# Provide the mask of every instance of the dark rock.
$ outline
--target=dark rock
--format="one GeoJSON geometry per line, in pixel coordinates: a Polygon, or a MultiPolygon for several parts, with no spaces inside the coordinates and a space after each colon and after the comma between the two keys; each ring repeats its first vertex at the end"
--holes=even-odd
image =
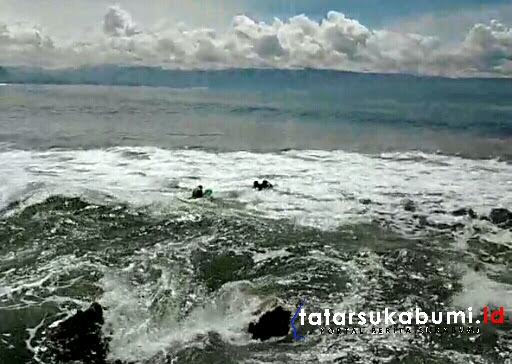
{"type": "Polygon", "coordinates": [[[102,333],[102,327],[104,323],[103,312],[101,305],[97,303],[93,303],[87,310],[83,311],[79,310],[75,315],[60,323],[57,327],[50,329],[47,335],[48,354],[51,358],[52,362],[65,362],[78,361],[86,363],[105,363],[109,348],[109,338],[105,338],[102,333]]]}
{"type": "Polygon", "coordinates": [[[492,209],[490,214],[489,217],[491,221],[492,222],[497,225],[501,227],[508,228],[512,227],[512,212],[506,209],[502,208],[498,208],[496,209],[492,209]]]}
{"type": "Polygon", "coordinates": [[[452,215],[457,216],[468,216],[472,218],[477,218],[477,214],[475,213],[473,209],[469,208],[461,208],[452,212],[452,215]]]}
{"type": "Polygon", "coordinates": [[[364,205],[368,205],[372,203],[373,202],[369,199],[360,199],[359,202],[364,205]]]}
{"type": "Polygon", "coordinates": [[[414,202],[411,200],[406,200],[404,203],[404,210],[407,211],[414,212],[416,211],[416,207],[414,202]]]}
{"type": "Polygon", "coordinates": [[[285,310],[280,305],[271,311],[267,312],[259,318],[258,323],[249,323],[248,332],[252,335],[252,339],[264,341],[269,339],[272,337],[279,337],[286,336],[290,330],[290,321],[293,314],[289,311],[285,310]]]}
{"type": "MultiPolygon", "coordinates": [[[[93,303],[86,311],[79,310],[75,315],[62,322],[57,326],[48,330],[45,341],[48,349],[44,354],[45,361],[56,363],[63,363],[78,362],[90,364],[130,364],[119,360],[106,360],[109,349],[110,337],[105,337],[101,329],[104,324],[103,309],[99,303],[93,303]]],[[[279,306],[274,309],[263,314],[256,323],[250,323],[248,329],[253,339],[264,341],[274,337],[284,337],[290,332],[290,321],[292,313],[279,306]]]]}

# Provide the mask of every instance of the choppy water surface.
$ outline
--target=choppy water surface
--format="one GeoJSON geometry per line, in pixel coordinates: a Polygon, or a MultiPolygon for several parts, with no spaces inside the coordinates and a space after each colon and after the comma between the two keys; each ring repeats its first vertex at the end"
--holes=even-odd
{"type": "MultiPolygon", "coordinates": [[[[302,93],[274,92],[274,105],[265,102],[265,94],[245,91],[244,100],[233,91],[44,86],[4,86],[1,122],[0,181],[0,354],[5,363],[31,362],[44,358],[43,334],[48,325],[97,300],[105,307],[107,329],[113,330],[112,359],[158,361],[167,355],[179,363],[278,363],[309,362],[508,363],[512,360],[510,336],[512,233],[483,220],[451,214],[457,208],[470,207],[479,215],[487,215],[493,207],[512,207],[512,166],[507,162],[506,123],[489,135],[474,129],[462,134],[447,127],[420,126],[422,137],[413,135],[409,126],[379,123],[379,117],[399,120],[401,114],[391,107],[374,109],[375,122],[360,124],[341,113],[327,124],[321,118],[293,115],[284,105],[301,104],[302,93]],[[307,310],[373,311],[388,307],[399,311],[418,306],[426,311],[488,306],[505,306],[506,323],[498,327],[481,327],[481,334],[441,335],[390,334],[320,335],[318,329],[298,328],[308,339],[262,342],[251,341],[245,330],[257,309],[276,296],[294,310],[305,297],[307,310]],[[214,200],[188,201],[190,189],[199,183],[214,190],[214,200]],[[274,191],[251,191],[252,180],[265,178],[275,184],[274,191]]],[[[301,105],[313,111],[314,103],[301,105]]],[[[396,110],[405,110],[404,102],[396,110]]]]}

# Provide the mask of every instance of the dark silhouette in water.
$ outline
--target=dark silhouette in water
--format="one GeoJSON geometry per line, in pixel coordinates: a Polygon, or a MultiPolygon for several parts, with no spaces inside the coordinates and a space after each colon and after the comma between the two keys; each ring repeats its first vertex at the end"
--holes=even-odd
{"type": "Polygon", "coordinates": [[[492,222],[500,227],[505,228],[512,228],[512,212],[504,208],[496,208],[491,210],[489,217],[491,222],[492,222]]]}
{"type": "Polygon", "coordinates": [[[254,181],[253,186],[253,188],[257,189],[260,191],[264,189],[272,189],[273,187],[274,186],[267,181],[268,180],[263,180],[261,184],[260,185],[259,181],[254,181]]]}
{"type": "Polygon", "coordinates": [[[63,362],[82,361],[86,363],[105,363],[109,348],[109,343],[110,339],[103,336],[102,327],[104,323],[103,310],[101,305],[97,303],[93,303],[87,310],[83,311],[79,310],[75,315],[60,323],[57,327],[50,329],[47,336],[49,352],[48,352],[53,362],[63,362]]]}
{"type": "Polygon", "coordinates": [[[203,187],[204,186],[200,185],[199,186],[195,188],[192,192],[192,198],[202,198],[204,194],[203,191],[203,187]]]}
{"type": "Polygon", "coordinates": [[[289,333],[290,327],[290,321],[292,314],[290,311],[284,310],[281,306],[277,306],[274,310],[267,312],[260,317],[257,323],[250,323],[248,327],[248,332],[252,335],[252,339],[264,341],[268,340],[272,337],[280,337],[285,336],[289,333]]]}
{"type": "Polygon", "coordinates": [[[214,192],[210,189],[203,189],[203,187],[204,186],[200,185],[194,189],[192,193],[192,197],[190,198],[198,199],[196,198],[211,197],[213,193],[214,192]]]}

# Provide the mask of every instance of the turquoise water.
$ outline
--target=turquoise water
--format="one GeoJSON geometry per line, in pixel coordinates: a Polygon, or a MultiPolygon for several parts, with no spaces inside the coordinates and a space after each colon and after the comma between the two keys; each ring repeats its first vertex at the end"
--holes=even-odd
{"type": "Polygon", "coordinates": [[[240,70],[199,72],[173,72],[147,68],[102,68],[48,72],[4,67],[0,76],[0,116],[0,356],[5,363],[51,361],[44,352],[46,327],[96,300],[105,307],[106,327],[113,331],[110,358],[164,363],[165,354],[179,363],[222,363],[367,362],[496,363],[511,361],[509,308],[512,300],[510,267],[512,232],[484,220],[451,214],[464,206],[485,217],[493,207],[512,207],[512,142],[512,84],[506,80],[450,79],[313,71],[240,70]],[[325,309],[368,311],[389,307],[401,311],[418,305],[425,311],[488,306],[505,306],[506,324],[500,327],[480,327],[480,334],[322,335],[313,327],[298,327],[308,340],[260,343],[252,341],[244,331],[256,311],[276,296],[292,311],[306,297],[308,310],[325,309]],[[189,201],[191,189],[200,184],[215,191],[213,199],[189,201]],[[276,187],[271,191],[252,191],[253,180],[267,179],[276,187]]]}
{"type": "MultiPolygon", "coordinates": [[[[267,150],[283,148],[344,149],[366,152],[417,150],[465,155],[472,158],[493,157],[510,158],[510,138],[512,131],[512,84],[507,79],[459,79],[425,78],[403,75],[383,75],[311,70],[299,71],[258,70],[196,71],[168,71],[156,68],[126,68],[112,66],[87,69],[47,71],[5,68],[0,81],[18,85],[0,88],[0,99],[3,104],[5,131],[10,127],[8,119],[18,117],[19,104],[23,103],[30,118],[24,118],[28,132],[21,140],[7,132],[1,133],[5,141],[17,141],[21,146],[30,135],[29,147],[74,146],[72,141],[62,141],[53,132],[46,136],[46,128],[72,125],[77,132],[103,132],[106,127],[116,130],[115,138],[126,132],[125,138],[141,139],[140,145],[157,145],[163,147],[195,146],[203,148],[267,150]],[[52,124],[46,123],[44,108],[52,108],[52,124]],[[286,130],[286,139],[273,140],[271,135],[286,130]],[[26,83],[62,85],[58,87],[22,85],[26,83]],[[127,85],[146,85],[137,89],[122,87],[127,85]],[[55,104],[54,99],[63,96],[62,103],[55,104]],[[80,112],[80,120],[76,120],[74,112],[80,112]],[[200,133],[203,137],[200,141],[195,139],[200,133]],[[97,107],[98,113],[88,112],[97,107]],[[164,127],[167,137],[160,133],[164,127]],[[103,85],[98,89],[90,84],[103,85]]],[[[112,145],[130,143],[126,141],[115,141],[112,145]]],[[[106,140],[99,145],[110,145],[106,140]]]]}

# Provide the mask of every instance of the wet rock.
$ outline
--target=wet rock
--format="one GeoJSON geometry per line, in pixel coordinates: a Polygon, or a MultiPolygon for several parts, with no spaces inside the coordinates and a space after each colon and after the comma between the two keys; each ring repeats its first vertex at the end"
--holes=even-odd
{"type": "Polygon", "coordinates": [[[416,207],[414,202],[411,200],[407,200],[405,201],[404,202],[404,210],[407,211],[414,212],[416,211],[416,207]]]}
{"type": "Polygon", "coordinates": [[[99,303],[93,303],[87,310],[83,311],[79,310],[75,315],[62,322],[57,326],[48,330],[46,341],[48,350],[44,357],[48,356],[52,363],[63,363],[76,362],[96,364],[133,364],[119,360],[106,360],[109,349],[110,337],[106,337],[101,330],[104,324],[103,309],[99,303]]]}
{"type": "MultiPolygon", "coordinates": [[[[95,364],[132,364],[118,360],[106,360],[109,349],[110,337],[106,337],[101,330],[104,324],[103,309],[99,303],[93,303],[86,311],[79,310],[76,314],[47,331],[45,342],[48,349],[44,355],[43,360],[54,363],[64,363],[77,362],[95,364]]],[[[288,335],[290,327],[291,312],[286,310],[280,305],[264,313],[256,323],[250,323],[248,329],[253,339],[264,341],[274,337],[282,337],[288,335]]],[[[153,362],[156,357],[147,362],[153,362]]]]}
{"type": "Polygon", "coordinates": [[[511,228],[512,226],[512,212],[504,208],[498,208],[496,209],[492,209],[490,215],[489,214],[490,221],[499,226],[505,228],[511,228]]]}
{"type": "Polygon", "coordinates": [[[47,344],[52,362],[67,362],[78,361],[86,363],[105,363],[109,348],[109,338],[104,337],[102,333],[102,327],[104,323],[103,312],[101,305],[97,303],[93,303],[87,310],[83,311],[79,310],[75,315],[62,322],[54,328],[50,329],[47,335],[47,344]]]}
{"type": "Polygon", "coordinates": [[[256,340],[266,341],[272,337],[279,337],[286,336],[290,330],[290,321],[293,314],[289,311],[285,310],[282,306],[279,306],[274,309],[263,314],[259,319],[257,323],[250,323],[248,329],[248,333],[252,334],[252,338],[256,340]]]}
{"type": "Polygon", "coordinates": [[[472,218],[477,218],[477,214],[475,213],[473,209],[469,208],[461,208],[454,211],[452,211],[452,215],[455,216],[468,216],[472,218]]]}

